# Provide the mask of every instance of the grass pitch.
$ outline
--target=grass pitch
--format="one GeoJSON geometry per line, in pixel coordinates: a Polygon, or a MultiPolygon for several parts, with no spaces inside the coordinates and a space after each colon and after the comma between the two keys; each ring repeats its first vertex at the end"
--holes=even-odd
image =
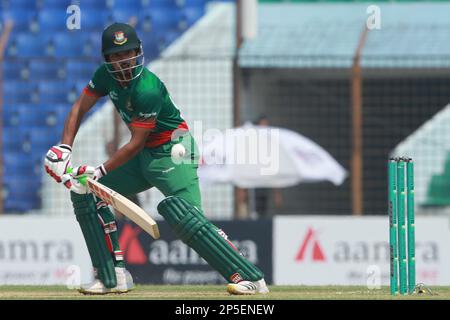
{"type": "Polygon", "coordinates": [[[369,290],[365,287],[349,286],[269,286],[270,293],[266,295],[244,296],[232,296],[227,293],[224,285],[153,285],[138,285],[134,290],[125,294],[111,294],[99,296],[87,296],[62,286],[0,286],[0,300],[42,299],[47,300],[94,300],[98,299],[105,300],[256,300],[377,300],[450,300],[450,287],[431,287],[433,295],[427,293],[404,296],[391,297],[388,286],[380,289],[369,290]]]}

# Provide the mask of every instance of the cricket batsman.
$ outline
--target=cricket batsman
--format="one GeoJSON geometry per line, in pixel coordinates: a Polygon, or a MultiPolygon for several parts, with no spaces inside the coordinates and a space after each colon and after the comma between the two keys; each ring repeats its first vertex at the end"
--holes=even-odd
{"type": "Polygon", "coordinates": [[[227,290],[230,294],[256,294],[269,292],[262,272],[245,258],[239,252],[227,238],[225,233],[206,219],[202,211],[201,198],[197,173],[198,163],[198,152],[188,127],[162,81],[144,66],[142,43],[132,26],[122,23],[114,23],[104,30],[102,36],[102,54],[105,61],[97,70],[73,106],[65,121],[61,144],[52,147],[46,154],[45,167],[48,174],[69,189],[75,215],[83,234],[94,269],[95,280],[89,284],[81,286],[80,292],[86,294],[126,293],[134,287],[130,273],[126,270],[118,240],[117,226],[114,215],[105,202],[91,194],[87,187],[77,180],[82,177],[89,177],[126,196],[134,195],[155,186],[167,197],[158,204],[158,211],[182,241],[192,248],[228,281],[227,290]],[[131,132],[131,140],[116,151],[106,162],[96,166],[84,165],[73,168],[71,162],[72,146],[82,119],[101,97],[107,95],[111,98],[116,110],[131,132]],[[172,146],[182,144],[187,151],[185,157],[193,161],[174,162],[171,156],[172,146]]]}

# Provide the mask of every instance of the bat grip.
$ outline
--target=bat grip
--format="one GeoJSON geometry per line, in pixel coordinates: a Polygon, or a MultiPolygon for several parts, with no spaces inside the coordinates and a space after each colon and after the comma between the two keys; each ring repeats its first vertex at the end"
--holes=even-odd
{"type": "MultiPolygon", "coordinates": [[[[87,186],[87,177],[84,175],[78,178],[77,179],[82,185],[87,186]]],[[[67,172],[67,173],[71,174],[73,172],[73,168],[72,167],[68,167],[67,172]]]]}

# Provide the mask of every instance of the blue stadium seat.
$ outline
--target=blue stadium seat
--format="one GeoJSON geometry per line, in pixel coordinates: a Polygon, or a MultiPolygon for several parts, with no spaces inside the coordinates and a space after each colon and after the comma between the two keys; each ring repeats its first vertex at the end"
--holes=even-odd
{"type": "Polygon", "coordinates": [[[1,13],[2,21],[13,20],[14,23],[13,28],[13,32],[18,32],[29,31],[31,23],[37,18],[37,12],[29,9],[25,10],[17,9],[19,8],[14,7],[14,9],[8,10],[1,13]]]}
{"type": "Polygon", "coordinates": [[[13,61],[9,61],[7,62],[3,62],[2,66],[3,68],[3,79],[14,80],[26,80],[29,78],[29,74],[28,67],[26,62],[13,61]]]}
{"type": "Polygon", "coordinates": [[[207,1],[208,0],[176,0],[179,7],[203,7],[206,5],[207,1]]]}
{"type": "Polygon", "coordinates": [[[40,179],[36,177],[31,177],[26,174],[15,176],[10,179],[5,180],[5,192],[4,207],[5,211],[10,212],[25,212],[30,210],[39,208],[41,204],[41,199],[39,195],[39,191],[41,183],[40,179]]]}
{"type": "Polygon", "coordinates": [[[15,171],[11,169],[20,169],[17,171],[21,171],[21,169],[25,169],[28,167],[29,163],[29,158],[23,156],[23,153],[19,152],[10,152],[2,154],[3,160],[4,165],[10,169],[9,172],[15,171]]]}
{"type": "Polygon", "coordinates": [[[80,32],[74,31],[71,32],[70,31],[57,33],[52,39],[53,49],[52,56],[57,57],[72,57],[77,58],[85,56],[88,56],[88,42],[86,34],[80,32]]]}
{"type": "Polygon", "coordinates": [[[71,98],[71,93],[73,92],[74,88],[73,84],[68,82],[54,81],[45,81],[47,82],[42,82],[38,84],[39,89],[40,101],[41,104],[54,103],[73,103],[75,99],[71,98]]]}
{"type": "Polygon", "coordinates": [[[82,32],[95,30],[101,33],[105,27],[109,24],[110,15],[108,11],[102,10],[93,9],[87,10],[89,9],[84,9],[81,13],[81,21],[80,25],[82,32]]]}
{"type": "Polygon", "coordinates": [[[143,38],[143,49],[145,58],[147,63],[152,60],[158,57],[160,53],[160,49],[162,49],[164,45],[161,41],[157,36],[153,34],[152,36],[147,36],[143,38]]]}
{"type": "Polygon", "coordinates": [[[3,114],[4,127],[13,128],[15,127],[21,130],[26,130],[26,128],[33,126],[41,126],[45,125],[45,119],[44,115],[41,111],[39,105],[31,104],[14,104],[12,105],[6,105],[3,114]]]}
{"type": "Polygon", "coordinates": [[[147,6],[151,8],[174,8],[179,7],[178,0],[143,0],[144,7],[145,6],[147,6]]]}
{"type": "Polygon", "coordinates": [[[4,109],[3,110],[3,123],[4,127],[12,127],[19,126],[19,112],[17,108],[16,109],[16,104],[12,104],[14,105],[6,105],[4,109]]]}
{"type": "Polygon", "coordinates": [[[22,173],[27,173],[32,166],[32,158],[28,157],[22,152],[14,151],[16,152],[9,152],[3,154],[3,159],[5,168],[5,172],[10,176],[20,175],[22,173]]]}
{"type": "MultiPolygon", "coordinates": [[[[13,192],[10,197],[7,197],[4,201],[4,207],[5,213],[15,213],[13,214],[21,213],[25,213],[30,210],[37,209],[41,206],[40,198],[36,192],[31,198],[28,194],[22,195],[17,195],[13,192]],[[24,197],[26,200],[24,201],[24,197]]],[[[5,185],[6,191],[7,191],[10,185],[5,185]]]]}
{"type": "Polygon", "coordinates": [[[60,128],[56,127],[38,127],[34,128],[29,129],[30,138],[30,142],[33,149],[33,153],[38,153],[45,154],[48,150],[50,148],[54,145],[60,142],[61,138],[61,134],[62,132],[60,128]]]}
{"type": "Polygon", "coordinates": [[[24,129],[17,126],[15,127],[3,127],[3,153],[6,154],[12,152],[23,152],[23,146],[27,139],[27,132],[23,130],[24,129]]]}
{"type": "Polygon", "coordinates": [[[87,40],[86,40],[89,47],[89,51],[91,56],[99,59],[99,61],[103,59],[102,55],[101,54],[101,32],[91,32],[86,34],[87,40]]]}
{"type": "Polygon", "coordinates": [[[118,9],[112,11],[109,21],[109,23],[119,22],[120,23],[129,23],[129,22],[132,17],[136,17],[138,20],[138,25],[136,25],[137,28],[140,22],[139,19],[139,11],[133,10],[127,9],[129,10],[122,9],[118,9]]]}
{"type": "Polygon", "coordinates": [[[34,103],[38,101],[37,90],[36,84],[23,81],[5,81],[3,84],[3,91],[9,93],[4,95],[4,101],[6,104],[19,103],[34,103]]]}
{"type": "Polygon", "coordinates": [[[66,10],[67,7],[71,5],[73,1],[71,0],[40,0],[40,8],[43,9],[61,9],[66,10]]]}
{"type": "Polygon", "coordinates": [[[65,9],[44,9],[39,12],[38,19],[39,33],[40,35],[44,34],[48,32],[55,32],[67,30],[66,23],[68,16],[65,9]]]}
{"type": "Polygon", "coordinates": [[[144,8],[146,4],[144,0],[144,4],[142,0],[112,0],[111,3],[111,8],[114,10],[120,9],[125,10],[133,10],[138,11],[144,8]]]}
{"type": "Polygon", "coordinates": [[[74,80],[86,80],[86,83],[91,79],[94,74],[96,70],[100,65],[99,63],[83,61],[71,61],[69,60],[66,64],[66,66],[67,76],[74,80]]]}
{"type": "Polygon", "coordinates": [[[80,9],[81,7],[83,11],[86,10],[90,10],[94,9],[99,10],[106,10],[109,8],[109,4],[110,0],[94,0],[96,1],[90,0],[81,0],[77,1],[80,2],[80,9]]]}
{"type": "Polygon", "coordinates": [[[30,156],[29,154],[19,151],[12,151],[4,154],[3,158],[5,167],[4,179],[9,181],[25,175],[30,179],[37,180],[35,183],[37,184],[37,181],[40,181],[44,172],[44,158],[41,154],[30,156]]]}
{"type": "Polygon", "coordinates": [[[45,125],[45,117],[42,112],[42,108],[40,105],[30,104],[21,104],[16,106],[17,111],[18,113],[19,121],[18,125],[22,128],[39,127],[45,125]]]}
{"type": "Polygon", "coordinates": [[[169,30],[173,30],[180,29],[180,24],[182,16],[179,10],[175,10],[168,8],[159,8],[155,9],[151,9],[145,10],[141,13],[140,18],[141,23],[140,25],[141,29],[147,32],[153,32],[158,34],[162,34],[169,30]]]}
{"type": "Polygon", "coordinates": [[[43,80],[47,80],[65,79],[67,73],[64,67],[64,64],[56,63],[50,63],[45,60],[32,60],[29,64],[29,73],[32,79],[36,79],[43,80]]]}
{"type": "Polygon", "coordinates": [[[40,0],[2,0],[4,1],[1,1],[3,9],[12,9],[29,10],[33,10],[37,9],[37,2],[40,0]]]}
{"type": "Polygon", "coordinates": [[[38,57],[45,56],[47,51],[48,43],[50,35],[43,35],[39,37],[30,33],[21,33],[16,36],[14,40],[16,49],[16,56],[29,58],[32,57],[38,57]]]}
{"type": "Polygon", "coordinates": [[[186,23],[187,27],[190,27],[198,21],[205,13],[205,8],[203,7],[185,7],[182,11],[183,20],[186,23]]]}
{"type": "Polygon", "coordinates": [[[175,40],[181,36],[182,32],[177,30],[171,30],[167,32],[166,32],[163,37],[164,41],[164,46],[166,47],[173,43],[175,40]]]}
{"type": "Polygon", "coordinates": [[[49,128],[53,128],[62,132],[64,126],[64,122],[70,110],[71,104],[48,104],[43,107],[43,112],[42,112],[45,117],[45,125],[49,128]]]}

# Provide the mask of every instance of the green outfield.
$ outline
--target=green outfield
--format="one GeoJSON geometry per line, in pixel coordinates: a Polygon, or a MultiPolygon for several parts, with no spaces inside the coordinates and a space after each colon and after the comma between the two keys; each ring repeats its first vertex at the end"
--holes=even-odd
{"type": "Polygon", "coordinates": [[[225,291],[225,286],[211,285],[139,285],[131,292],[124,294],[112,294],[101,296],[85,296],[80,294],[75,290],[70,290],[63,286],[0,286],[0,300],[5,299],[65,299],[74,300],[113,299],[129,299],[136,300],[145,299],[156,300],[160,299],[167,300],[250,300],[254,299],[263,300],[350,300],[355,299],[372,300],[395,299],[401,300],[406,299],[417,299],[421,300],[442,299],[450,299],[450,287],[430,287],[434,295],[426,294],[393,297],[389,294],[389,290],[386,286],[378,290],[369,290],[365,287],[349,286],[269,286],[271,292],[267,295],[243,296],[231,296],[225,291]]]}

